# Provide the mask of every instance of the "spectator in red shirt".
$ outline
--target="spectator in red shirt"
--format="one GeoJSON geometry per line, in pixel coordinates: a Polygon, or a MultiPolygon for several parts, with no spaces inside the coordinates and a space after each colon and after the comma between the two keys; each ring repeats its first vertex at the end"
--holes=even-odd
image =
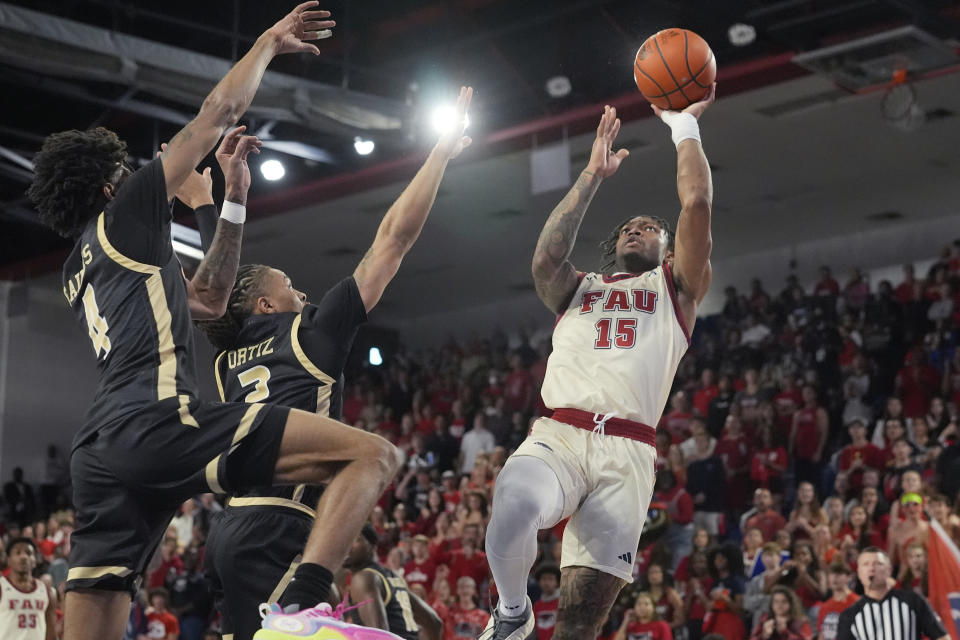
{"type": "Polygon", "coordinates": [[[827,439],[829,427],[829,419],[827,413],[818,403],[816,390],[810,385],[804,385],[802,392],[804,406],[794,413],[793,420],[787,451],[794,457],[797,482],[806,481],[816,484],[819,480],[819,466],[827,439]]]}
{"type": "Polygon", "coordinates": [[[912,350],[908,357],[907,365],[900,370],[895,380],[896,390],[902,401],[904,415],[908,418],[924,418],[931,397],[940,384],[940,379],[935,369],[926,362],[924,350],[918,347],[912,350]]]}
{"type": "Polygon", "coordinates": [[[668,624],[658,617],[653,600],[650,594],[646,592],[640,592],[637,597],[633,608],[626,611],[621,625],[614,636],[613,640],[641,639],[646,640],[673,640],[673,635],[668,624]]]}
{"type": "Polygon", "coordinates": [[[756,440],[757,446],[752,453],[750,463],[750,478],[756,486],[762,487],[779,496],[783,494],[783,475],[787,467],[787,450],[779,442],[775,442],[773,425],[768,414],[773,410],[771,405],[766,404],[761,412],[761,422],[757,429],[756,440]]]}
{"type": "Polygon", "coordinates": [[[161,587],[150,589],[149,596],[151,607],[147,614],[148,626],[147,638],[154,640],[177,640],[180,630],[177,618],[167,610],[169,596],[167,590],[161,587]]]}
{"type": "Polygon", "coordinates": [[[450,553],[446,563],[449,565],[452,579],[457,581],[464,576],[471,577],[475,584],[482,584],[487,578],[489,574],[489,567],[485,553],[478,549],[480,538],[480,527],[476,524],[467,524],[463,529],[461,540],[461,548],[450,553]]]}
{"type": "Polygon", "coordinates": [[[747,512],[741,520],[741,530],[746,531],[750,529],[760,529],[765,543],[774,540],[777,531],[784,528],[786,524],[784,517],[772,508],[772,495],[769,489],[760,487],[755,490],[753,496],[753,509],[747,512]]]}
{"type": "Polygon", "coordinates": [[[859,493],[863,485],[862,479],[864,468],[870,468],[881,470],[884,466],[884,455],[882,451],[867,440],[867,427],[862,418],[855,418],[848,423],[847,428],[852,442],[842,449],[837,467],[839,471],[847,473],[851,489],[859,493]]]}
{"type": "Polygon", "coordinates": [[[735,508],[747,502],[747,493],[749,489],[750,451],[740,419],[736,416],[731,414],[726,417],[721,437],[718,441],[713,454],[721,459],[726,472],[725,501],[728,507],[735,508]]]}
{"type": "Polygon", "coordinates": [[[533,613],[536,623],[536,640],[551,640],[556,623],[559,600],[559,585],[561,573],[558,567],[554,565],[543,565],[536,572],[535,576],[541,591],[541,594],[537,601],[533,603],[533,613]]]}
{"type": "Polygon", "coordinates": [[[824,265],[820,269],[820,279],[816,284],[814,288],[814,296],[838,296],[840,289],[838,282],[832,276],[830,268],[824,265]]]}
{"type": "Polygon", "coordinates": [[[689,402],[687,395],[683,390],[678,390],[672,397],[670,403],[670,411],[663,415],[660,422],[658,433],[662,429],[669,433],[673,444],[678,444],[691,436],[689,424],[693,415],[690,409],[689,402]]]}
{"type": "Polygon", "coordinates": [[[477,585],[473,578],[466,576],[462,576],[457,581],[457,602],[450,610],[444,626],[444,640],[475,640],[484,629],[490,617],[489,613],[477,607],[476,601],[477,593],[477,585]]]}
{"type": "Polygon", "coordinates": [[[802,405],[802,395],[799,389],[797,389],[794,376],[790,373],[785,373],[781,378],[780,384],[781,388],[780,392],[774,396],[773,403],[776,410],[777,418],[782,436],[786,436],[789,432],[792,425],[793,415],[802,405]]]}
{"type": "Polygon", "coordinates": [[[436,572],[436,563],[430,556],[429,550],[430,540],[426,535],[418,534],[412,540],[412,558],[404,565],[404,578],[409,585],[420,584],[426,589],[430,589],[433,585],[436,572]]]}
{"type": "Polygon", "coordinates": [[[161,563],[159,567],[150,574],[150,578],[148,584],[149,588],[162,588],[166,584],[168,579],[173,579],[183,571],[183,564],[181,559],[177,554],[177,540],[173,537],[166,537],[161,546],[161,563]]]}
{"type": "Polygon", "coordinates": [[[416,425],[416,432],[425,436],[431,435],[435,428],[434,418],[435,416],[433,406],[427,403],[422,409],[419,420],[416,425]]]}
{"type": "Polygon", "coordinates": [[[819,640],[837,640],[839,631],[838,626],[841,613],[857,601],[859,597],[849,589],[852,572],[851,568],[843,563],[832,563],[829,568],[828,581],[832,596],[819,604],[817,629],[819,633],[819,640]]]}
{"type": "Polygon", "coordinates": [[[754,629],[750,640],[811,640],[813,634],[802,606],[796,594],[788,587],[781,585],[777,585],[772,590],[769,610],[762,616],[759,624],[754,629]]]}
{"type": "Polygon", "coordinates": [[[916,279],[913,264],[908,264],[904,266],[904,273],[905,277],[904,282],[897,286],[894,293],[896,300],[902,304],[921,301],[922,293],[922,282],[916,279]]]}
{"type": "Polygon", "coordinates": [[[664,504],[669,515],[669,524],[659,541],[670,550],[674,569],[679,564],[680,560],[692,551],[692,543],[694,531],[693,518],[694,507],[692,498],[685,488],[677,484],[675,476],[671,470],[663,470],[656,476],[654,501],[664,504]]]}
{"type": "Polygon", "coordinates": [[[523,360],[520,354],[514,353],[510,360],[511,371],[506,377],[503,394],[507,403],[507,408],[511,411],[518,411],[529,412],[533,402],[533,379],[531,374],[524,366],[523,360]]]}
{"type": "Polygon", "coordinates": [[[705,368],[701,375],[701,381],[698,389],[694,394],[693,403],[694,409],[704,418],[708,415],[710,401],[719,394],[719,388],[716,383],[713,370],[709,368],[705,368]]]}

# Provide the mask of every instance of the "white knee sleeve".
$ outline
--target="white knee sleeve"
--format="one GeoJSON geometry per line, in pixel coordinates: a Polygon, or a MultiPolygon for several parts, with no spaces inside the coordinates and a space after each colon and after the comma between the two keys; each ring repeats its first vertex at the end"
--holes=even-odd
{"type": "Polygon", "coordinates": [[[527,578],[537,556],[537,530],[554,526],[563,516],[564,494],[557,476],[544,460],[530,456],[517,456],[510,459],[499,474],[495,488],[492,515],[486,534],[486,553],[500,597],[500,610],[507,615],[517,615],[522,612],[526,594],[527,578]]]}

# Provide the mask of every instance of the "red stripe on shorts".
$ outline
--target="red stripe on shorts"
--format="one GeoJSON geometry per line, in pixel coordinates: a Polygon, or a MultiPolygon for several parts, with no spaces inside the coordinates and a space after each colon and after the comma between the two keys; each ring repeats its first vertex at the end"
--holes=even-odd
{"type": "MultiPolygon", "coordinates": [[[[622,437],[643,442],[652,446],[656,446],[655,438],[656,434],[655,428],[645,424],[628,420],[613,417],[606,420],[604,431],[606,435],[622,437]]],[[[551,419],[585,430],[593,431],[597,424],[593,413],[573,408],[559,408],[552,414],[551,419]]]]}

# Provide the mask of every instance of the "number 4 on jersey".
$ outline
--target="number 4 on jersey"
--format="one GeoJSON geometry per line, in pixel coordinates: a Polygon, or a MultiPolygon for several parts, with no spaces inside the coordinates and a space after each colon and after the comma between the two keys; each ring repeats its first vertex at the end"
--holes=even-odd
{"type": "Polygon", "coordinates": [[[88,284],[82,299],[84,307],[89,337],[91,338],[96,355],[99,359],[102,350],[104,358],[108,354],[111,348],[111,343],[107,334],[109,327],[104,317],[100,315],[99,308],[96,300],[93,286],[88,284]]]}
{"type": "Polygon", "coordinates": [[[600,319],[595,326],[598,336],[594,346],[597,349],[610,349],[613,344],[618,348],[628,349],[634,346],[636,339],[636,334],[637,318],[615,318],[616,324],[615,336],[611,343],[611,328],[614,322],[613,318],[606,317],[600,319]]]}

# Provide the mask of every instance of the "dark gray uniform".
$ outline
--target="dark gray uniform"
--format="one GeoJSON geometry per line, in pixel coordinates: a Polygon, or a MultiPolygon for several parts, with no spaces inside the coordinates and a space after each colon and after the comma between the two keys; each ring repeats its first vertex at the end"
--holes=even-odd
{"type": "MultiPolygon", "coordinates": [[[[269,402],[340,419],[342,404],[342,372],[358,328],[366,319],[365,309],[354,279],[349,276],[330,289],[317,304],[307,304],[301,313],[256,314],[245,321],[235,348],[220,353],[214,362],[220,398],[232,401],[269,402]]],[[[236,493],[229,501],[226,509],[213,520],[205,554],[205,571],[214,588],[225,634],[233,634],[235,640],[249,640],[260,627],[258,604],[276,601],[293,575],[312,526],[321,490],[318,486],[302,485],[282,487],[265,486],[236,493]]]]}
{"type": "Polygon", "coordinates": [[[97,358],[99,381],[95,399],[73,441],[71,468],[78,527],[73,534],[67,588],[133,589],[183,500],[207,490],[219,493],[270,482],[289,410],[263,405],[204,403],[197,400],[192,327],[183,272],[170,241],[171,218],[161,160],[156,159],[127,178],[103,213],[89,221],[64,265],[63,292],[90,341],[97,358]]]}

